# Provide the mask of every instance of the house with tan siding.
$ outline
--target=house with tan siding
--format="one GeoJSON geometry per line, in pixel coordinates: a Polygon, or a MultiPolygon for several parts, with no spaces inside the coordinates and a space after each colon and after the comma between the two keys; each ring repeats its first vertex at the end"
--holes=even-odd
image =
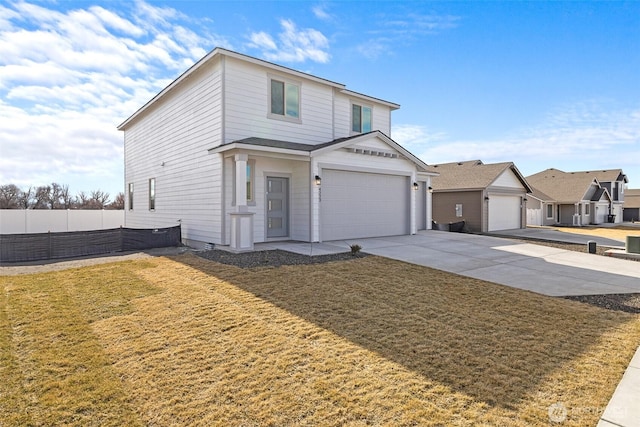
{"type": "Polygon", "coordinates": [[[532,190],[523,176],[513,162],[485,164],[480,160],[431,165],[428,170],[440,174],[432,178],[432,217],[435,222],[444,224],[464,221],[468,230],[474,232],[487,232],[522,228],[526,227],[526,210],[527,196],[532,190]]]}

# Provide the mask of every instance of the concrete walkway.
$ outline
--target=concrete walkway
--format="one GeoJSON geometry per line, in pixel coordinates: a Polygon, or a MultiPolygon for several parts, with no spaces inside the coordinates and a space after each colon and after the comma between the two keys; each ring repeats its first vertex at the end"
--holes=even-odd
{"type": "MultiPolygon", "coordinates": [[[[401,236],[328,242],[318,244],[283,242],[257,245],[257,249],[281,249],[309,255],[319,255],[349,251],[349,245],[359,244],[364,252],[438,269],[552,296],[560,296],[617,293],[640,293],[640,262],[612,258],[520,242],[504,238],[433,231],[425,231],[413,236],[401,236]]],[[[640,364],[640,346],[598,423],[598,427],[640,427],[640,364]]],[[[586,243],[591,237],[548,230],[554,238],[575,239],[574,243],[586,243]]],[[[600,239],[600,245],[607,245],[600,239]]],[[[541,232],[535,237],[540,238],[541,232]]]]}

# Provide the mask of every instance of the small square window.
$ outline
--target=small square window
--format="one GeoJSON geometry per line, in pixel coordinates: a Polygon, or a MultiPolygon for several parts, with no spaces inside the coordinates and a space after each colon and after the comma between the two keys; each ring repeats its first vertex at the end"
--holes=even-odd
{"type": "Polygon", "coordinates": [[[364,133],[372,131],[372,108],[370,107],[353,104],[352,107],[352,132],[364,133]]]}

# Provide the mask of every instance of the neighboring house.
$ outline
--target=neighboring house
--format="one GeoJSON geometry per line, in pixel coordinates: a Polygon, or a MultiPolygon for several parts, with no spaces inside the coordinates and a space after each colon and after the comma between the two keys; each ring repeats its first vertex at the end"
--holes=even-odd
{"type": "Polygon", "coordinates": [[[635,222],[640,221],[640,189],[626,189],[625,194],[623,209],[623,221],[629,222],[633,221],[635,222]]]}
{"type": "Polygon", "coordinates": [[[427,171],[427,165],[390,138],[391,114],[400,105],[348,90],[345,85],[217,47],[175,80],[118,127],[124,134],[126,200],[126,226],[131,227],[164,227],[181,223],[184,243],[198,248],[210,244],[229,245],[236,250],[252,250],[254,241],[293,240],[312,242],[414,233],[431,226],[429,185],[433,173],[427,171]]]}
{"type": "Polygon", "coordinates": [[[512,162],[485,164],[479,160],[471,161],[433,165],[428,169],[441,175],[432,178],[432,212],[433,220],[439,223],[452,223],[464,220],[469,231],[484,232],[522,228],[526,227],[526,208],[527,196],[532,190],[525,179],[512,162]]]}
{"type": "Polygon", "coordinates": [[[534,189],[528,204],[528,225],[571,225],[578,226],[611,222],[622,222],[622,205],[624,198],[624,184],[628,181],[621,169],[610,170],[567,172],[551,168],[525,178],[534,189]]]}

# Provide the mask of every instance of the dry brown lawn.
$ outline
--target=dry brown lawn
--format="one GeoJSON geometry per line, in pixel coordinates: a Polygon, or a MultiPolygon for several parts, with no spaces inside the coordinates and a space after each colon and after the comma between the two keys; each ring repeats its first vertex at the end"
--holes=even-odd
{"type": "Polygon", "coordinates": [[[4,426],[41,425],[243,425],[523,425],[549,425],[548,406],[560,402],[567,408],[566,426],[595,425],[640,341],[640,316],[606,310],[377,257],[315,265],[245,270],[212,262],[189,254],[176,257],[131,261],[35,275],[0,277],[0,423],[4,426]]]}
{"type": "Polygon", "coordinates": [[[588,227],[555,227],[554,229],[563,232],[593,236],[613,239],[625,241],[627,236],[640,236],[640,227],[623,226],[609,227],[600,227],[590,226],[588,227]]]}

